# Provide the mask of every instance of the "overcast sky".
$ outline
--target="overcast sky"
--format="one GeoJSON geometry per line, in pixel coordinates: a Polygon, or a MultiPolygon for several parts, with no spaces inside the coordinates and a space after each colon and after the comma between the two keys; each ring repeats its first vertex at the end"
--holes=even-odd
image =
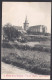
{"type": "Polygon", "coordinates": [[[26,15],[29,23],[29,26],[42,25],[40,24],[47,26],[47,32],[51,32],[51,2],[3,2],[2,5],[2,25],[5,25],[7,23],[11,23],[12,25],[21,26],[23,27],[23,24],[25,20],[26,17],[26,15]]]}

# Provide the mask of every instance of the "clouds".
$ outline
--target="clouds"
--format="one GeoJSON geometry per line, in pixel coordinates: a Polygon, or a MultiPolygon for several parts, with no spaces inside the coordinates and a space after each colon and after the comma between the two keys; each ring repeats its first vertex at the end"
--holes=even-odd
{"type": "Polygon", "coordinates": [[[39,24],[37,25],[42,24],[46,26],[47,26],[48,30],[48,32],[50,32],[51,26],[51,3],[49,2],[3,2],[2,5],[2,25],[3,25],[9,22],[10,23],[14,25],[18,25],[23,26],[23,24],[25,20],[26,15],[27,15],[29,24],[31,27],[31,25],[35,25],[39,24]]]}

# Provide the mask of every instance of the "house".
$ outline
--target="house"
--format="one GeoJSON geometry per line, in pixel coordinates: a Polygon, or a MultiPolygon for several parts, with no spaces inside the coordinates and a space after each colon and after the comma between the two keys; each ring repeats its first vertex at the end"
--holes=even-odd
{"type": "Polygon", "coordinates": [[[22,26],[13,26],[15,29],[22,33],[23,31],[23,30],[22,26]]]}

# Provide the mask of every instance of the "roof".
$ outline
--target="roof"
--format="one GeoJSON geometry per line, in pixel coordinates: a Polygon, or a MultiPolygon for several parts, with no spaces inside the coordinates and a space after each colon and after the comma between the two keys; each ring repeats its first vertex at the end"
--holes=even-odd
{"type": "Polygon", "coordinates": [[[34,26],[30,26],[28,30],[31,30],[38,27],[47,27],[43,25],[36,25],[34,26]]]}
{"type": "Polygon", "coordinates": [[[14,26],[14,28],[16,28],[18,30],[23,30],[22,26],[14,26]]]}
{"type": "Polygon", "coordinates": [[[41,25],[36,25],[34,26],[30,26],[31,29],[33,27],[33,28],[43,26],[41,25]]]}

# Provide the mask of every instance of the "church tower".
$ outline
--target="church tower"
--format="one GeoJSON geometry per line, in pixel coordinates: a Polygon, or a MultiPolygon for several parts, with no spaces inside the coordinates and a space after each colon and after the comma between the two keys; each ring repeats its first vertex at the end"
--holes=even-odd
{"type": "Polygon", "coordinates": [[[27,19],[27,15],[25,20],[24,27],[25,32],[28,28],[29,26],[29,24],[27,19]]]}

